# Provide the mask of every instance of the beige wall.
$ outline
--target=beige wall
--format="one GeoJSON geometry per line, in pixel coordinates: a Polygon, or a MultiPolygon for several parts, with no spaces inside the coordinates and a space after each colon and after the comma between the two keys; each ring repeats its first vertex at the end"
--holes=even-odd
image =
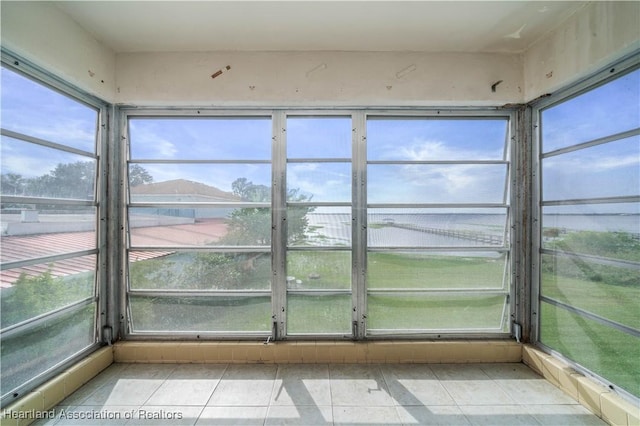
{"type": "Polygon", "coordinates": [[[2,1],[0,5],[1,21],[1,38],[2,46],[60,77],[78,87],[108,101],[113,101],[115,90],[115,53],[97,41],[86,31],[54,6],[45,2],[12,2],[2,1]]]}
{"type": "Polygon", "coordinates": [[[524,56],[525,101],[530,101],[542,95],[549,93],[583,78],[616,60],[640,48],[640,2],[635,1],[615,2],[591,2],[567,20],[564,24],[528,49],[524,56]]]}
{"type": "Polygon", "coordinates": [[[248,106],[406,106],[499,105],[529,101],[573,82],[640,47],[640,2],[593,2],[579,10],[562,25],[522,54],[375,52],[226,52],[192,53],[114,53],[54,6],[46,2],[3,2],[1,6],[2,20],[2,45],[21,55],[73,84],[110,102],[141,105],[248,106]],[[210,76],[219,70],[224,72],[214,79],[210,76]],[[490,86],[500,80],[495,93],[490,86]]]}
{"type": "Polygon", "coordinates": [[[440,54],[373,52],[214,52],[210,53],[170,53],[118,54],[117,59],[117,102],[137,104],[179,104],[212,105],[327,106],[484,105],[498,105],[522,100],[522,63],[519,55],[479,54],[440,54]],[[494,94],[490,86],[498,80],[503,80],[494,94]],[[210,77],[219,70],[224,71],[217,78],[210,77]]]}

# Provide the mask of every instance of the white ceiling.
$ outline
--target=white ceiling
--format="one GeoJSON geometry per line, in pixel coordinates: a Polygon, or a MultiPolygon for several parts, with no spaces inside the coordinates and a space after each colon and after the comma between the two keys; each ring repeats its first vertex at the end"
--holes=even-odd
{"type": "Polygon", "coordinates": [[[555,28],[588,2],[581,1],[363,1],[247,1],[53,1],[57,6],[96,38],[116,52],[207,51],[308,51],[317,50],[340,51],[491,52],[517,53],[526,50],[530,45],[555,28]]]}

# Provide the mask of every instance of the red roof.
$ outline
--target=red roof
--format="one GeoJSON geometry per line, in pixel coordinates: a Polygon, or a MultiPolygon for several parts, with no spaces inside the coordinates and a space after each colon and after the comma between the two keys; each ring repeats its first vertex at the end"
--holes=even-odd
{"type": "MultiPolygon", "coordinates": [[[[2,244],[0,248],[0,261],[4,263],[13,262],[47,256],[89,250],[96,248],[96,232],[70,232],[19,236],[8,236],[2,237],[2,244]]],[[[168,247],[183,246],[205,245],[216,241],[227,233],[227,228],[223,219],[211,219],[194,223],[169,226],[157,226],[132,229],[132,241],[137,246],[164,246],[168,247]]],[[[89,271],[95,271],[97,267],[95,254],[68,259],[60,260],[47,264],[39,264],[0,271],[0,288],[12,287],[22,273],[32,276],[40,275],[49,269],[54,277],[67,276],[89,271]]],[[[158,251],[146,251],[142,249],[130,252],[129,258],[132,262],[165,256],[176,250],[158,251]]]]}

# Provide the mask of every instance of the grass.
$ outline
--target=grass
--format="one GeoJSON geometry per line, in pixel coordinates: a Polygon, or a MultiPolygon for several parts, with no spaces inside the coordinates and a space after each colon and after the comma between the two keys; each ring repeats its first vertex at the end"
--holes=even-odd
{"type": "MultiPolygon", "coordinates": [[[[502,323],[504,296],[486,296],[426,294],[418,290],[501,288],[505,270],[505,258],[426,255],[418,253],[376,253],[368,256],[368,301],[367,312],[369,329],[430,330],[496,328],[502,323]],[[409,293],[393,293],[398,289],[417,290],[409,293]]],[[[634,394],[640,396],[640,339],[543,302],[540,314],[542,343],[634,394]]],[[[547,259],[543,261],[542,295],[640,330],[640,283],[633,284],[626,272],[610,269],[606,271],[587,265],[569,265],[547,259]]],[[[168,302],[146,306],[133,304],[134,320],[153,312],[146,324],[155,330],[269,331],[271,310],[269,297],[230,301],[227,305],[207,298],[202,304],[168,302]]],[[[351,294],[327,294],[321,295],[289,294],[287,310],[289,333],[349,333],[351,317],[351,294]]],[[[292,252],[288,253],[287,274],[302,280],[300,289],[341,289],[347,291],[351,288],[351,256],[349,251],[292,252]]]]}

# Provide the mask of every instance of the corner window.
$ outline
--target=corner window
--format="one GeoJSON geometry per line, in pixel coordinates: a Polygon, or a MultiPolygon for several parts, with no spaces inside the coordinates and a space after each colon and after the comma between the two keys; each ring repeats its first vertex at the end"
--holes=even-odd
{"type": "Polygon", "coordinates": [[[100,260],[98,216],[101,206],[97,193],[100,186],[99,123],[102,117],[98,106],[85,102],[3,66],[1,70],[2,101],[1,158],[1,195],[0,200],[2,237],[0,284],[1,298],[1,360],[3,401],[20,394],[28,383],[33,383],[66,360],[95,345],[98,338],[96,323],[99,281],[98,265],[100,260]]]}
{"type": "Polygon", "coordinates": [[[539,288],[539,342],[637,397],[640,393],[640,372],[636,366],[640,355],[640,288],[638,279],[640,270],[640,70],[636,69],[610,81],[544,108],[540,112],[540,183],[539,288]]]}

